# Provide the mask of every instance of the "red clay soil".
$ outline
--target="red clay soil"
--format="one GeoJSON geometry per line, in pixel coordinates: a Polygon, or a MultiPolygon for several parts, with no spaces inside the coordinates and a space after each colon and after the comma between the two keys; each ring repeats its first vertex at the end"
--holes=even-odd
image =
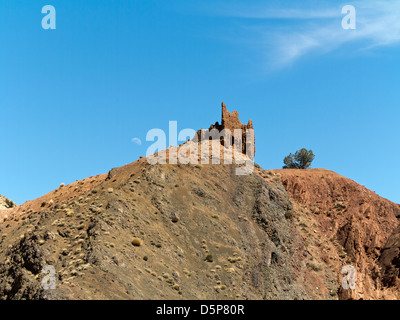
{"type": "Polygon", "coordinates": [[[352,264],[357,270],[357,285],[355,290],[338,292],[341,298],[366,299],[383,298],[387,299],[398,298],[397,279],[392,287],[387,287],[384,280],[385,274],[385,268],[379,260],[384,248],[388,249],[387,242],[399,225],[398,220],[400,216],[400,205],[383,198],[361,185],[332,171],[324,169],[312,169],[306,170],[292,169],[272,170],[281,174],[282,182],[292,201],[309,210],[313,213],[319,224],[320,231],[332,238],[336,238],[340,244],[345,250],[352,264]]]}

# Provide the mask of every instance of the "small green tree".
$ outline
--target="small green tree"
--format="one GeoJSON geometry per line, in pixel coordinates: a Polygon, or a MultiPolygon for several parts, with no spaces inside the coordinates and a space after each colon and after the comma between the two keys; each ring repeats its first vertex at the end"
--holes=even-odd
{"type": "Polygon", "coordinates": [[[299,150],[293,155],[291,152],[288,156],[285,157],[283,161],[285,165],[282,167],[285,169],[306,169],[310,167],[311,166],[311,162],[314,160],[315,156],[312,151],[313,150],[308,150],[304,148],[303,148],[299,150]]]}

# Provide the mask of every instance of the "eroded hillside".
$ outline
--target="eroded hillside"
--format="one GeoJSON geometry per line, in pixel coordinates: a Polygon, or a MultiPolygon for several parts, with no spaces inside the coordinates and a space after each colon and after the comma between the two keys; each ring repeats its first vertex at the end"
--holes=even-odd
{"type": "Polygon", "coordinates": [[[286,169],[273,171],[282,175],[282,182],[289,194],[298,211],[306,210],[309,216],[313,216],[317,224],[319,232],[327,236],[337,243],[342,264],[354,265],[357,272],[356,290],[339,290],[340,298],[365,299],[391,299],[399,297],[398,279],[399,269],[399,262],[398,219],[400,215],[400,206],[379,196],[373,192],[351,180],[325,169],[296,170],[286,169]]]}
{"type": "MultiPolygon", "coordinates": [[[[252,121],[243,126],[236,110],[231,114],[222,103],[222,122],[211,125],[210,129],[225,130],[243,129],[243,133],[234,139],[228,135],[209,144],[209,139],[193,139],[178,147],[169,147],[164,156],[183,154],[187,160],[219,160],[229,155],[243,164],[150,164],[151,157],[162,155],[163,151],[120,168],[114,168],[110,172],[60,187],[44,196],[14,208],[0,209],[0,299],[390,299],[399,298],[400,248],[400,207],[351,180],[325,169],[267,171],[256,165],[253,172],[254,136],[252,121]],[[343,266],[352,266],[356,271],[356,286],[354,290],[341,287],[343,266]],[[55,289],[47,288],[49,277],[43,270],[54,271],[55,289]],[[225,153],[231,141],[238,146],[233,153],[225,153]],[[252,173],[247,175],[237,175],[238,165],[241,173],[252,173]],[[198,155],[197,147],[206,152],[198,155]],[[213,148],[222,144],[222,150],[213,148]]],[[[203,137],[204,131],[200,129],[195,137],[203,137]]]]}
{"type": "MultiPolygon", "coordinates": [[[[144,158],[124,167],[111,170],[108,175],[102,175],[64,186],[41,198],[18,207],[1,223],[0,276],[0,294],[2,298],[13,299],[29,298],[88,299],[315,299],[336,298],[337,283],[336,278],[337,267],[319,267],[320,262],[313,257],[303,236],[296,226],[295,212],[278,175],[258,168],[251,176],[236,176],[233,165],[149,165],[144,158]],[[54,266],[57,274],[57,290],[42,290],[42,268],[46,265],[54,266]]],[[[324,245],[334,250],[327,238],[324,245]]]]}

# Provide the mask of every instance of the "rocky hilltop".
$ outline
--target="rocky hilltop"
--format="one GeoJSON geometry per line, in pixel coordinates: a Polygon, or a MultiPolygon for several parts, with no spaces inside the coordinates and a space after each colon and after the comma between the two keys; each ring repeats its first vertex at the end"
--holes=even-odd
{"type": "MultiPolygon", "coordinates": [[[[235,109],[231,114],[228,110],[224,102],[222,102],[221,109],[222,109],[221,118],[221,124],[217,121],[209,127],[207,131],[211,132],[215,130],[218,132],[227,132],[230,137],[226,137],[233,140],[229,143],[233,146],[239,144],[236,149],[240,150],[244,154],[248,154],[253,161],[255,153],[255,141],[254,136],[252,140],[247,142],[247,134],[249,130],[254,130],[252,120],[249,120],[247,125],[242,123],[239,119],[239,113],[235,109]],[[237,137],[235,135],[235,130],[241,130],[241,136],[237,137]]],[[[195,141],[205,140],[205,135],[202,128],[201,130],[197,131],[195,141]]],[[[228,146],[225,141],[225,137],[221,137],[220,140],[222,145],[228,146]]]]}
{"type": "Polygon", "coordinates": [[[333,172],[321,169],[303,170],[265,170],[257,165],[251,175],[235,175],[236,164],[202,165],[163,164],[150,165],[145,157],[123,167],[58,188],[48,194],[10,210],[0,223],[0,298],[5,299],[376,299],[398,298],[398,286],[400,239],[397,218],[400,214],[400,206],[380,197],[371,191],[333,172]],[[341,289],[342,269],[346,265],[353,265],[357,271],[356,290],[341,289]],[[45,290],[42,283],[45,276],[42,271],[48,265],[55,269],[56,289],[45,290]]]}

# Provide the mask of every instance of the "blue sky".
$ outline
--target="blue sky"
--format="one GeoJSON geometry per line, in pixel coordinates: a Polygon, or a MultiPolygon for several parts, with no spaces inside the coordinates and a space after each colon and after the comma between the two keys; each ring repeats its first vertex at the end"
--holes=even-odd
{"type": "Polygon", "coordinates": [[[400,126],[400,1],[372,0],[342,2],[338,1],[204,1],[178,0],[152,1],[0,0],[0,149],[0,193],[19,203],[38,197],[56,188],[63,182],[70,183],[134,161],[145,152],[150,143],[145,141],[147,131],[153,128],[168,129],[168,120],[178,120],[178,128],[206,128],[220,118],[220,103],[224,101],[230,111],[238,109],[242,123],[252,118],[256,133],[256,162],[266,169],[282,167],[284,156],[303,147],[312,149],[316,155],[313,166],[331,169],[362,184],[386,198],[400,204],[400,171],[398,167],[400,126]],[[357,30],[344,30],[341,26],[341,7],[352,3],[357,11],[357,30]],[[46,4],[54,5],[57,13],[57,30],[43,30],[41,8],[46,4]]]}

